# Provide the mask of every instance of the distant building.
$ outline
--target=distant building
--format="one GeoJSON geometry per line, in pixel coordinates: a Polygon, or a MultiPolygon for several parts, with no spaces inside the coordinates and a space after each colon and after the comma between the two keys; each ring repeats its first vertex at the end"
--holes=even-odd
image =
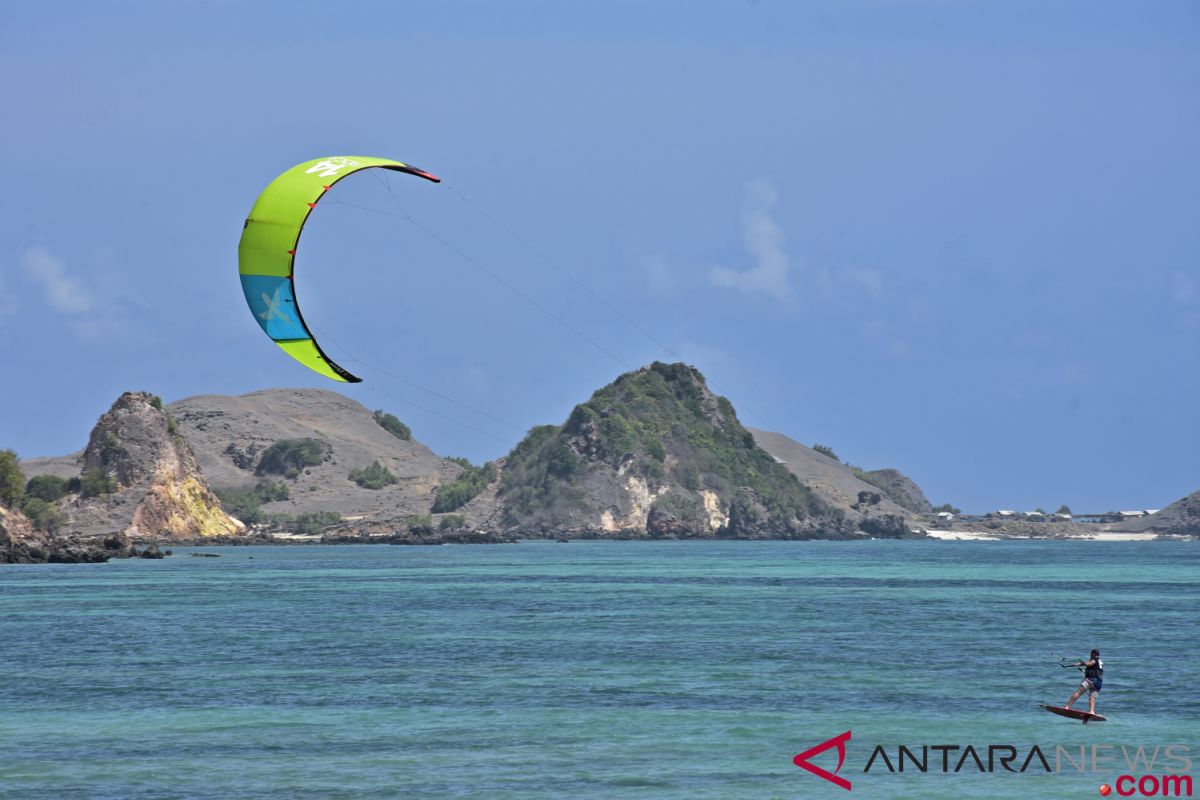
{"type": "Polygon", "coordinates": [[[1053,514],[1055,521],[1072,521],[1072,515],[1068,513],[1060,513],[1062,512],[1053,514]]]}
{"type": "Polygon", "coordinates": [[[1118,512],[1121,519],[1129,519],[1141,517],[1147,515],[1147,512],[1143,510],[1136,510],[1134,511],[1122,511],[1118,512]]]}
{"type": "Polygon", "coordinates": [[[1017,516],[1017,512],[1010,510],[997,510],[999,511],[989,512],[985,517],[993,517],[1012,518],[1017,516]]]}
{"type": "Polygon", "coordinates": [[[954,514],[946,511],[937,512],[935,516],[944,521],[950,521],[954,519],[954,514]]]}
{"type": "Polygon", "coordinates": [[[1037,522],[1045,521],[1045,514],[1037,511],[1027,511],[1022,513],[1026,520],[1037,522]]]}

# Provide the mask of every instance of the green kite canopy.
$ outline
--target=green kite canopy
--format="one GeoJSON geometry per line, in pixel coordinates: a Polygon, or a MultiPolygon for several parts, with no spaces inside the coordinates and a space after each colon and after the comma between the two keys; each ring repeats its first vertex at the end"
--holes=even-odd
{"type": "Polygon", "coordinates": [[[375,167],[409,173],[436,183],[440,178],[405,163],[381,158],[352,156],[334,156],[305,162],[291,168],[272,181],[257,199],[245,223],[239,246],[239,273],[246,300],[256,320],[270,338],[288,354],[312,370],[337,381],[356,382],[362,381],[338,365],[320,348],[305,323],[296,302],[293,279],[294,261],[300,234],[308,217],[326,191],[344,177],[358,171],[375,167]]]}

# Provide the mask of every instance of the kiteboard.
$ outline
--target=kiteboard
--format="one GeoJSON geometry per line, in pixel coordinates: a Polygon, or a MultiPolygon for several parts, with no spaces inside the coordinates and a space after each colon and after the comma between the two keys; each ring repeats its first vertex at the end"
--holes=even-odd
{"type": "Polygon", "coordinates": [[[1090,722],[1100,722],[1107,721],[1106,717],[1077,709],[1055,706],[1044,704],[1039,704],[1040,708],[1057,715],[1082,721],[1084,725],[1090,722]]]}

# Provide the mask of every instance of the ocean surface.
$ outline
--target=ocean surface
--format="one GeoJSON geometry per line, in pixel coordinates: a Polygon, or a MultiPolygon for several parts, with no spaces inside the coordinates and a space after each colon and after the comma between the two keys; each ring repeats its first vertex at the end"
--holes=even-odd
{"type": "MultiPolygon", "coordinates": [[[[389,546],[212,548],[221,558],[193,558],[185,547],[166,560],[0,567],[0,797],[105,800],[164,798],[509,798],[595,800],[626,798],[1089,798],[1123,774],[1191,774],[1200,793],[1200,545],[1184,543],[996,542],[530,542],[513,545],[417,547],[389,546]],[[1018,769],[1034,744],[1061,770],[983,771],[971,760],[954,773],[960,751],[933,751],[926,771],[889,772],[879,760],[863,771],[877,744],[895,764],[898,745],[973,745],[986,768],[989,744],[1015,747],[1018,769]],[[1064,703],[1080,674],[1058,666],[1056,653],[1081,656],[1100,647],[1107,668],[1099,709],[1111,720],[1086,726],[1044,713],[1037,702],[1064,703]],[[840,776],[852,782],[851,793],[793,764],[793,755],[852,730],[840,776]],[[1154,767],[1128,768],[1126,753],[1161,751],[1154,767]],[[1193,764],[1165,760],[1167,745],[1184,747],[1193,764]],[[940,752],[953,752],[943,774],[940,752]]],[[[838,764],[832,748],[811,760],[829,771],[838,764]]]]}

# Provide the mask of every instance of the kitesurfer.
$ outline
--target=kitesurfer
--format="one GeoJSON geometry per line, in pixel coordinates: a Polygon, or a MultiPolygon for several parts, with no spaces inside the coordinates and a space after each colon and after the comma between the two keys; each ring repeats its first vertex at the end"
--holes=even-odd
{"type": "Polygon", "coordinates": [[[1084,676],[1080,685],[1065,704],[1065,708],[1070,709],[1072,704],[1086,691],[1089,697],[1089,713],[1095,715],[1097,698],[1101,690],[1103,679],[1103,662],[1100,657],[1100,652],[1096,649],[1092,649],[1088,660],[1075,662],[1074,666],[1084,668],[1084,676]]]}

